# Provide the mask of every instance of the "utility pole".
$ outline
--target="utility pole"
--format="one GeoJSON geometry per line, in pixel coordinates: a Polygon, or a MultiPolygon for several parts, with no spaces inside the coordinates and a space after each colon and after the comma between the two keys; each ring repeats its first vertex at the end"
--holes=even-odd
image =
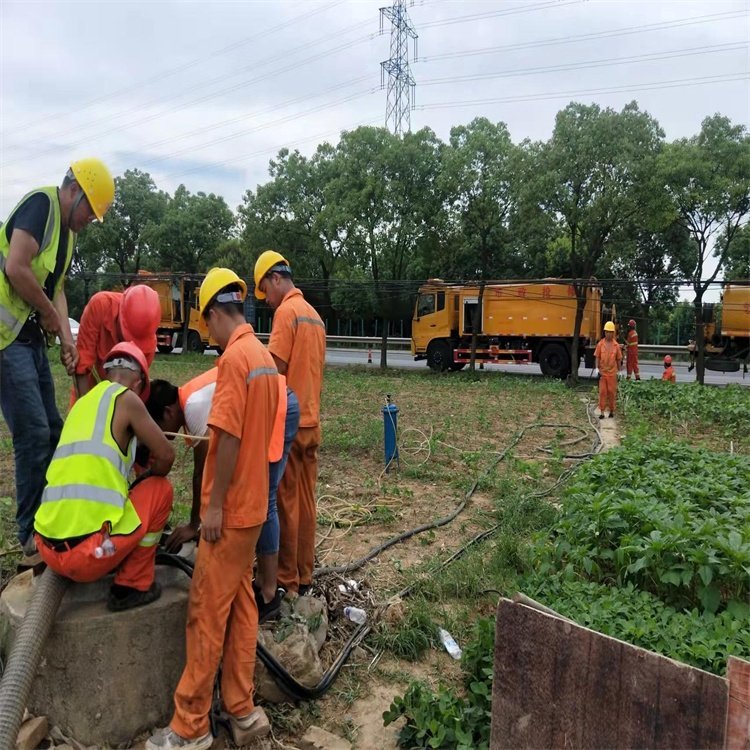
{"type": "Polygon", "coordinates": [[[415,82],[409,66],[408,47],[409,38],[414,39],[414,58],[416,58],[418,36],[409,19],[405,0],[394,0],[392,6],[380,8],[380,34],[384,29],[384,19],[388,20],[391,24],[390,59],[381,62],[381,89],[385,84],[385,77],[388,76],[387,100],[385,124],[394,134],[399,135],[410,131],[410,112],[413,107],[413,98],[415,82]]]}

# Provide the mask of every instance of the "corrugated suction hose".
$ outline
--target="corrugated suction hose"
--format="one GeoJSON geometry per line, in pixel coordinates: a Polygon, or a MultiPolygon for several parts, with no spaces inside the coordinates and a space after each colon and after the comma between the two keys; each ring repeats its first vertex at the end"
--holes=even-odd
{"type": "Polygon", "coordinates": [[[47,568],[38,579],[24,618],[17,632],[0,684],[0,750],[15,750],[17,736],[45,643],[48,637],[64,594],[71,581],[47,568]]]}

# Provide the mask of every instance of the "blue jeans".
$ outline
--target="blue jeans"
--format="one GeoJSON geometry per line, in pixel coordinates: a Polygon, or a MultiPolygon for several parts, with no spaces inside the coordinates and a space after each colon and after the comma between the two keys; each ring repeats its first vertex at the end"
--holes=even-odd
{"type": "Polygon", "coordinates": [[[264,555],[278,554],[280,530],[277,509],[277,490],[285,469],[290,449],[298,430],[300,417],[300,410],[297,397],[291,389],[287,388],[287,410],[285,426],[284,444],[282,458],[277,462],[269,463],[269,505],[267,518],[262,528],[256,548],[257,554],[264,555]]]}
{"type": "Polygon", "coordinates": [[[50,369],[45,341],[20,337],[0,352],[0,405],[3,415],[12,435],[14,451],[18,538],[22,545],[33,532],[35,514],[39,506],[46,479],[46,472],[60,437],[63,423],[56,404],[54,384],[50,369]]]}

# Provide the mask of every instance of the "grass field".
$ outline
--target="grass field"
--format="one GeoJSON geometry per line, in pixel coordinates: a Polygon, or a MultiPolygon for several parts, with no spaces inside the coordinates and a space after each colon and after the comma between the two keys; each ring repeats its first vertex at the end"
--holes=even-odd
{"type": "MultiPolygon", "coordinates": [[[[539,546],[559,521],[566,484],[557,482],[588,456],[596,439],[585,409],[594,392],[589,385],[573,391],[558,381],[486,372],[436,375],[428,371],[384,371],[365,367],[327,368],[321,410],[323,436],[318,487],[317,567],[347,564],[393,536],[452,513],[477,479],[477,485],[464,510],[448,525],[410,537],[350,575],[360,583],[361,598],[377,605],[412,584],[412,596],[394,604],[325,698],[313,704],[272,709],[272,720],[282,739],[297,735],[312,720],[355,742],[359,748],[380,747],[381,712],[416,679],[430,688],[463,692],[461,668],[440,647],[436,628],[446,628],[462,645],[476,637],[477,627],[493,616],[499,594],[510,595],[521,585],[537,586],[534,594],[546,595],[536,578],[539,546]],[[384,472],[382,407],[388,393],[399,408],[400,464],[384,472]],[[447,568],[440,564],[480,532],[493,528],[494,534],[447,568]]],[[[717,427],[714,402],[703,408],[699,391],[680,391],[679,408],[666,408],[656,392],[640,396],[625,388],[620,432],[643,436],[678,433],[693,444],[745,453],[749,450],[742,395],[731,394],[732,413],[717,427]]],[[[0,575],[5,581],[15,568],[18,556],[14,538],[12,449],[6,426],[0,421],[0,575]]],[[[150,374],[181,384],[210,365],[206,357],[158,355],[150,374]]],[[[192,455],[182,444],[170,477],[175,489],[174,522],[186,517],[189,510],[192,455]]],[[[319,578],[318,589],[327,591],[334,632],[346,634],[349,624],[340,616],[345,599],[337,592],[338,577],[319,578]]],[[[58,402],[64,414],[69,396],[69,381],[58,364],[54,366],[58,402]]],[[[547,594],[560,597],[567,582],[547,594]]],[[[576,588],[577,601],[586,601],[586,593],[576,588]]],[[[571,607],[571,617],[586,615],[571,607]]],[[[336,643],[324,653],[332,657],[336,643]]]]}

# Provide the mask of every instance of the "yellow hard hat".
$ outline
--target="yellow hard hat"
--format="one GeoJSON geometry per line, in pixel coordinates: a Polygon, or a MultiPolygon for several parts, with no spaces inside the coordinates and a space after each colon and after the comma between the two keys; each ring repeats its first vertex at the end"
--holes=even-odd
{"type": "Polygon", "coordinates": [[[604,332],[608,331],[615,332],[616,330],[615,323],[612,321],[606,321],[604,325],[604,332]]]}
{"type": "Polygon", "coordinates": [[[260,283],[265,276],[278,265],[284,265],[289,267],[289,263],[279,252],[272,250],[267,250],[260,255],[256,262],[254,270],[255,297],[260,300],[265,299],[266,295],[260,289],[260,283]]]}
{"type": "Polygon", "coordinates": [[[111,174],[105,164],[97,158],[83,158],[71,164],[70,169],[78,183],[84,192],[97,218],[101,222],[113,202],[115,193],[115,185],[111,174]]]}
{"type": "Polygon", "coordinates": [[[242,291],[241,297],[244,302],[247,292],[247,284],[232,270],[227,268],[215,267],[209,270],[201,285],[199,292],[199,310],[202,315],[209,304],[221,290],[231,285],[235,284],[240,286],[242,291]]]}

